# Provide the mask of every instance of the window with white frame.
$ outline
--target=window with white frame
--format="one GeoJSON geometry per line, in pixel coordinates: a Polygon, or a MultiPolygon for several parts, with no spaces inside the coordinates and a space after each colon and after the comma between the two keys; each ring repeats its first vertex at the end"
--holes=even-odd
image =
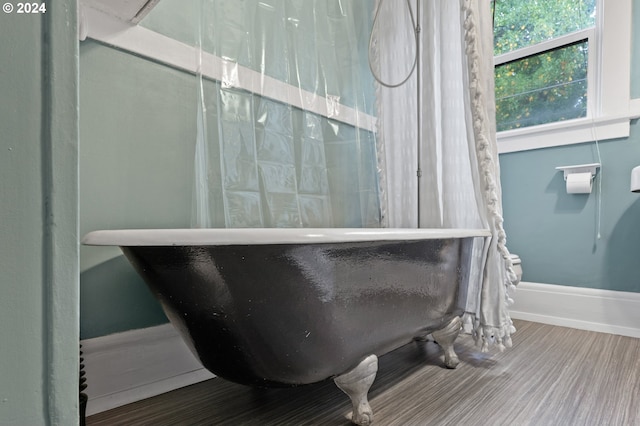
{"type": "Polygon", "coordinates": [[[494,38],[496,102],[496,117],[500,151],[505,152],[628,136],[630,112],[629,107],[630,45],[631,31],[631,0],[492,0],[494,16],[494,38]]]}
{"type": "Polygon", "coordinates": [[[586,116],[589,102],[588,83],[589,46],[593,44],[595,21],[595,0],[540,0],[536,1],[510,0],[495,0],[494,5],[494,35],[496,118],[498,131],[507,130],[586,116]]]}

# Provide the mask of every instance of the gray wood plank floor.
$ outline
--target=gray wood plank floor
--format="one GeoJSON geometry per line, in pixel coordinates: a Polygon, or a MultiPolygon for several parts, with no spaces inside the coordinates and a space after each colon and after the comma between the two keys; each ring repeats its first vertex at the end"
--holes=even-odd
{"type": "MultiPolygon", "coordinates": [[[[461,363],[456,370],[443,369],[440,348],[432,342],[414,342],[380,358],[378,375],[369,393],[369,399],[375,416],[374,425],[384,426],[417,425],[640,425],[640,339],[519,321],[514,321],[518,331],[513,339],[513,347],[502,353],[483,354],[474,345],[470,336],[461,336],[455,344],[461,363]]],[[[331,381],[295,388],[273,389],[253,389],[217,378],[89,417],[87,425],[349,425],[350,401],[331,381]]]]}

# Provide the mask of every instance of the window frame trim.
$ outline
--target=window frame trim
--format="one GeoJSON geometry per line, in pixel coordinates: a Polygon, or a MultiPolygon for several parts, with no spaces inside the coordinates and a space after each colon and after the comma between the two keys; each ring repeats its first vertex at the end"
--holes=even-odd
{"type": "MultiPolygon", "coordinates": [[[[587,117],[498,132],[497,136],[499,153],[504,153],[589,142],[628,137],[630,132],[630,120],[640,117],[640,100],[630,100],[632,13],[632,0],[597,0],[597,14],[595,27],[560,37],[556,40],[587,31],[593,31],[589,43],[589,58],[588,71],[589,85],[587,117]]],[[[494,64],[502,56],[511,54],[512,52],[494,57],[494,64]]],[[[539,46],[545,42],[533,46],[539,46]]]]}
{"type": "Polygon", "coordinates": [[[527,46],[508,52],[495,56],[494,57],[494,66],[498,66],[510,62],[526,58],[532,56],[540,54],[578,42],[586,39],[592,41],[595,34],[595,26],[594,26],[551,39],[527,46]]]}

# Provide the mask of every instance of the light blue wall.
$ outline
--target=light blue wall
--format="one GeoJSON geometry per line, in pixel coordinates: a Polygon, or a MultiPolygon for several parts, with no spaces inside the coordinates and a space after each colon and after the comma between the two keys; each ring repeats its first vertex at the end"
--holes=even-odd
{"type": "MultiPolygon", "coordinates": [[[[505,154],[500,155],[504,215],[509,249],[522,257],[525,281],[633,292],[640,292],[640,195],[629,192],[630,170],[640,164],[640,126],[633,121],[630,137],[618,140],[600,142],[602,161],[602,186],[600,219],[601,227],[601,238],[597,239],[598,208],[597,189],[589,196],[567,194],[562,174],[554,169],[557,166],[598,162],[595,144],[589,143],[505,154]]],[[[640,97],[640,1],[634,0],[631,97],[640,97]]]]}
{"type": "Polygon", "coordinates": [[[78,316],[77,151],[78,145],[76,4],[74,0],[58,0],[47,4],[47,14],[0,13],[0,150],[0,426],[42,425],[78,425],[78,316]]]}
{"type": "MultiPolygon", "coordinates": [[[[80,44],[80,130],[81,146],[80,169],[80,235],[96,229],[141,228],[182,228],[190,226],[195,128],[196,86],[195,77],[89,40],[80,44]]],[[[159,306],[145,285],[121,254],[118,248],[88,247],[82,246],[81,253],[80,333],[82,338],[96,337],[120,331],[157,325],[167,321],[159,306]]]]}
{"type": "Polygon", "coordinates": [[[41,31],[39,20],[31,18],[28,25],[20,24],[15,17],[0,16],[0,34],[5,38],[15,38],[18,51],[14,53],[7,42],[0,44],[0,55],[5,58],[13,56],[11,61],[5,61],[0,67],[3,77],[0,82],[3,100],[0,104],[0,121],[3,131],[0,160],[0,184],[2,225],[0,231],[2,295],[0,299],[0,315],[3,325],[0,329],[1,346],[0,353],[0,423],[18,425],[20,421],[41,425],[46,418],[41,381],[45,374],[46,349],[42,337],[45,333],[43,322],[46,308],[41,304],[44,299],[43,264],[41,233],[43,228],[42,203],[43,191],[40,172],[42,154],[40,145],[42,96],[40,55],[41,31]],[[20,399],[33,399],[32,409],[20,399]]]}
{"type": "Polygon", "coordinates": [[[634,124],[630,138],[599,143],[603,165],[600,177],[602,181],[601,238],[597,240],[598,205],[596,184],[591,196],[567,194],[562,173],[555,170],[555,166],[590,163],[597,159],[594,144],[584,144],[500,155],[504,215],[509,249],[522,257],[525,281],[614,290],[640,292],[640,195],[629,192],[630,170],[640,163],[640,128],[634,124]]]}

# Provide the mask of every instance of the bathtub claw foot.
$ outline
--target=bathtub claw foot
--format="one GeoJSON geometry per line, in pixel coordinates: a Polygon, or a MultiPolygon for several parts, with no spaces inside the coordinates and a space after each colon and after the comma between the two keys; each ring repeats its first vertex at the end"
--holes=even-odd
{"type": "Polygon", "coordinates": [[[355,424],[364,426],[369,425],[373,422],[373,413],[369,404],[367,397],[368,392],[376,376],[378,365],[378,360],[376,355],[370,355],[361,362],[352,370],[335,378],[334,382],[342,391],[348,395],[352,402],[353,408],[353,412],[351,422],[355,424]]]}
{"type": "Polygon", "coordinates": [[[446,367],[452,369],[456,368],[459,363],[459,359],[454,350],[454,343],[462,327],[462,323],[461,318],[456,316],[443,329],[433,332],[432,335],[435,340],[442,348],[444,352],[444,363],[446,367]]]}

